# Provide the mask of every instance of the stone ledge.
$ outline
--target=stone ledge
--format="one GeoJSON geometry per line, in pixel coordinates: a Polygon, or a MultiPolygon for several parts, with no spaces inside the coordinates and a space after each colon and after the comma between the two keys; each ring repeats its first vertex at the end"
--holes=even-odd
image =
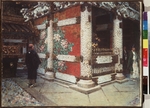
{"type": "Polygon", "coordinates": [[[55,83],[59,85],[64,87],[69,88],[69,85],[61,83],[62,82],[56,82],[58,81],[54,82],[55,83]]]}
{"type": "Polygon", "coordinates": [[[54,81],[54,78],[47,77],[43,75],[44,76],[39,76],[42,78],[49,81],[54,81]]]}
{"type": "Polygon", "coordinates": [[[75,85],[70,85],[69,87],[74,90],[78,91],[85,94],[89,94],[96,91],[101,89],[101,86],[99,85],[96,86],[91,88],[83,88],[78,86],[74,84],[75,85]]]}

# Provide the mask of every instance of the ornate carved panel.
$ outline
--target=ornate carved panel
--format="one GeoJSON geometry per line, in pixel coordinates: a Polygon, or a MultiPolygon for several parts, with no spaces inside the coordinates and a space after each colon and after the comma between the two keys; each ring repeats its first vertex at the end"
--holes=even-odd
{"type": "Polygon", "coordinates": [[[21,47],[19,45],[17,46],[13,45],[11,46],[3,46],[2,51],[4,56],[7,55],[20,55],[21,53],[20,49],[21,51],[21,47]]]}

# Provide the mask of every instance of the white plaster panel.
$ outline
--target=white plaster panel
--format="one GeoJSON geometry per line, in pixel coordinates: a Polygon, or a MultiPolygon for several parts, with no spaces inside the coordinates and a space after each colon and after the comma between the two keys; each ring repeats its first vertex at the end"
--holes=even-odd
{"type": "Polygon", "coordinates": [[[56,72],[56,78],[64,80],[69,82],[76,83],[76,79],[75,76],[62,73],[58,72],[56,72]]]}
{"type": "Polygon", "coordinates": [[[66,19],[58,21],[57,25],[60,26],[64,26],[69,25],[76,24],[76,18],[69,18],[67,19],[66,19]]]}
{"type": "Polygon", "coordinates": [[[76,59],[76,57],[72,55],[58,55],[55,57],[59,60],[66,61],[74,62],[76,59]]]}
{"type": "Polygon", "coordinates": [[[113,59],[112,61],[112,56],[98,56],[96,59],[96,63],[99,64],[108,63],[112,63],[113,59]]]}
{"type": "Polygon", "coordinates": [[[46,56],[46,55],[42,53],[38,53],[39,58],[45,58],[46,56]]]}

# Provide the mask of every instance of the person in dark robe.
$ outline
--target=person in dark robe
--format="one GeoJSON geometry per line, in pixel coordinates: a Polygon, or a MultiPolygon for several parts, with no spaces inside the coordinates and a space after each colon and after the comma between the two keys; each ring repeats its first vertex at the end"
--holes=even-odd
{"type": "Polygon", "coordinates": [[[25,62],[28,70],[28,75],[29,83],[29,87],[33,87],[35,85],[37,77],[37,71],[38,67],[41,62],[38,55],[34,49],[34,45],[33,44],[29,44],[28,51],[26,54],[25,62]]]}

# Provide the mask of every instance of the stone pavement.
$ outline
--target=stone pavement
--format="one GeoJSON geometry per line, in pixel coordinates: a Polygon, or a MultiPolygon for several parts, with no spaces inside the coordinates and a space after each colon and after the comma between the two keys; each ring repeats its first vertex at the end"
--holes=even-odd
{"type": "Polygon", "coordinates": [[[39,102],[33,97],[28,93],[25,91],[19,86],[10,78],[5,78],[7,79],[2,79],[2,83],[1,96],[2,96],[1,105],[4,107],[21,106],[42,106],[43,104],[39,102]]]}
{"type": "Polygon", "coordinates": [[[31,95],[44,106],[121,106],[139,106],[141,102],[140,96],[142,93],[140,95],[139,85],[139,81],[137,80],[135,81],[129,80],[123,83],[120,83],[116,82],[102,86],[100,90],[87,94],[81,93],[70,88],[69,85],[64,84],[60,82],[58,81],[60,80],[49,81],[44,79],[39,76],[38,76],[37,80],[37,84],[36,87],[30,88],[28,86],[28,82],[27,77],[25,74],[21,76],[21,73],[20,76],[11,79],[16,82],[21,87],[31,95]]]}

